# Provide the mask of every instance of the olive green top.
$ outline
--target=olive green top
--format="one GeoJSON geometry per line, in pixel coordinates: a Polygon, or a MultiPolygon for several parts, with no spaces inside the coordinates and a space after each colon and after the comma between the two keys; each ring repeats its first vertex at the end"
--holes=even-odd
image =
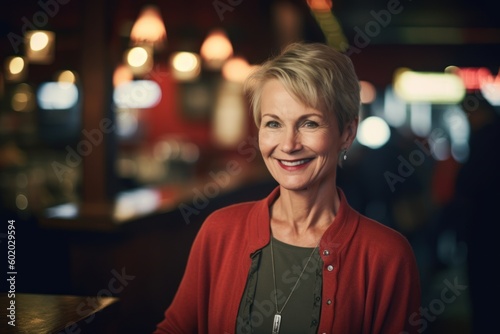
{"type": "MultiPolygon", "coordinates": [[[[320,315],[322,275],[322,261],[317,250],[313,255],[284,309],[283,306],[312,252],[313,248],[299,247],[287,244],[273,238],[274,259],[276,278],[276,289],[278,308],[282,315],[280,333],[284,334],[307,333],[316,333],[320,315]]],[[[237,333],[244,334],[249,333],[258,334],[263,333],[268,334],[272,332],[273,320],[276,313],[275,294],[270,243],[254,255],[244,295],[241,302],[238,316],[237,333]]]]}

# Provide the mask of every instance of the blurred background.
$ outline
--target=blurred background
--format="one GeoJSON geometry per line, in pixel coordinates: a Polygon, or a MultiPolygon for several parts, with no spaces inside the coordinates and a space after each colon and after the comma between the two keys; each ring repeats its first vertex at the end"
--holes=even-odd
{"type": "Polygon", "coordinates": [[[500,261],[495,245],[496,206],[499,199],[499,154],[500,58],[500,25],[498,5],[489,1],[371,0],[335,1],[319,0],[227,0],[201,1],[42,0],[9,2],[0,13],[0,170],[1,248],[6,252],[7,220],[16,220],[17,292],[46,295],[115,296],[121,299],[115,317],[99,325],[102,333],[151,333],[172,299],[181,278],[191,243],[205,217],[216,209],[232,203],[265,197],[275,186],[259,156],[255,128],[241,87],[250,70],[293,41],[323,42],[350,55],[361,83],[362,106],[358,136],[337,179],[354,209],[403,233],[412,244],[419,264],[422,286],[422,320],[413,325],[425,333],[489,333],[499,311],[495,277],[491,271],[500,261]],[[126,273],[123,289],[108,290],[115,272],[126,273]]]}

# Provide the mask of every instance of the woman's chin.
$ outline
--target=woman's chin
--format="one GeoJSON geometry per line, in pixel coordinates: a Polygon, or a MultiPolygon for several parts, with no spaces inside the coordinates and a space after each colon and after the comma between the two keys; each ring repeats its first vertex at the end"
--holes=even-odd
{"type": "Polygon", "coordinates": [[[281,182],[279,184],[282,189],[289,191],[293,191],[300,192],[308,190],[311,186],[311,184],[307,183],[293,183],[281,182]]]}

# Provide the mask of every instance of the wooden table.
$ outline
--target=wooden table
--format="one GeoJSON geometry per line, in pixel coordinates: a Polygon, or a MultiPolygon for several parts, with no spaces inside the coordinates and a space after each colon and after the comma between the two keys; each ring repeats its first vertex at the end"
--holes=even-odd
{"type": "Polygon", "coordinates": [[[112,323],[113,313],[117,311],[118,298],[112,297],[82,296],[59,295],[15,294],[15,299],[9,298],[5,292],[0,295],[1,314],[7,313],[0,320],[0,333],[4,334],[11,333],[41,334],[52,333],[62,334],[93,333],[105,333],[109,324],[112,323]],[[11,300],[15,300],[15,327],[7,323],[12,320],[8,317],[12,312],[8,310],[11,304],[11,300]]]}

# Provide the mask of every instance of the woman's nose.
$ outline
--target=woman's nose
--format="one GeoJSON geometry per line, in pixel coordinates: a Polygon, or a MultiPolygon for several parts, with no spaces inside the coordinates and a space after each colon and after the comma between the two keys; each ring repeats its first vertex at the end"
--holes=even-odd
{"type": "Polygon", "coordinates": [[[284,133],[282,140],[281,146],[281,150],[285,153],[292,153],[298,151],[303,148],[302,147],[300,133],[294,129],[287,129],[284,133]]]}

